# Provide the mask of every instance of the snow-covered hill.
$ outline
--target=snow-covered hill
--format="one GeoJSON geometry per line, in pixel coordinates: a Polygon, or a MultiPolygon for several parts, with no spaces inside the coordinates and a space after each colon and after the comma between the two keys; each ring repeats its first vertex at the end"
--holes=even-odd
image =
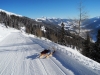
{"type": "Polygon", "coordinates": [[[9,15],[13,15],[22,17],[22,15],[19,15],[11,12],[5,11],[7,10],[0,9],[0,12],[4,12],[9,15]]]}
{"type": "Polygon", "coordinates": [[[0,75],[100,75],[100,64],[82,55],[77,51],[68,47],[62,46],[54,43],[50,41],[43,38],[40,39],[33,35],[28,35],[17,30],[11,28],[7,28],[3,25],[1,23],[0,28],[0,39],[3,39],[0,42],[0,75]],[[52,57],[46,59],[42,59],[38,58],[37,57],[40,52],[46,48],[49,48],[50,46],[51,50],[53,46],[54,47],[56,48],[56,51],[52,57]]]}

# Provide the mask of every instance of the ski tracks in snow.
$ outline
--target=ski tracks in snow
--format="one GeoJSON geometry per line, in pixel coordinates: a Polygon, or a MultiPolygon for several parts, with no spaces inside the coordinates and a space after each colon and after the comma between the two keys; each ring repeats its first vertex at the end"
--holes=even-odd
{"type": "MultiPolygon", "coordinates": [[[[17,32],[13,33],[12,33],[8,36],[2,41],[1,40],[0,47],[0,75],[76,75],[78,74],[73,74],[77,71],[73,69],[63,65],[63,62],[67,64],[68,66],[69,61],[63,60],[67,58],[65,57],[62,59],[61,55],[57,54],[55,52],[54,56],[46,59],[43,59],[37,58],[38,54],[45,48],[48,48],[49,47],[49,43],[45,43],[41,41],[39,41],[36,39],[35,38],[31,39],[28,37],[26,37],[20,33],[17,32]]],[[[71,64],[71,67],[73,63],[70,63],[69,67],[71,64]]],[[[74,67],[75,69],[75,66],[74,67]]]]}
{"type": "MultiPolygon", "coordinates": [[[[43,59],[35,58],[39,55],[37,55],[42,49],[43,51],[43,47],[40,47],[42,46],[38,44],[33,41],[29,38],[24,36],[20,33],[12,33],[4,39],[0,44],[0,75],[68,75],[63,71],[64,70],[60,68],[58,64],[57,66],[56,64],[51,58],[49,59],[43,59]]],[[[56,59],[55,61],[57,61],[56,59]]]]}

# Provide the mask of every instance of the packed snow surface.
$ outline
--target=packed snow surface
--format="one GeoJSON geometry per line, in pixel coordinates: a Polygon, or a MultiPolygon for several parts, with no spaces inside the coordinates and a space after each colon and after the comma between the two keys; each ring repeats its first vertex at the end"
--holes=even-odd
{"type": "Polygon", "coordinates": [[[3,39],[0,42],[0,75],[100,75],[100,64],[82,55],[76,50],[63,46],[56,44],[46,39],[42,38],[40,39],[35,36],[31,35],[28,35],[24,33],[21,33],[21,31],[17,31],[17,30],[11,28],[7,28],[1,25],[0,26],[0,39],[3,39]],[[56,51],[52,57],[46,59],[42,59],[38,58],[39,53],[46,48],[50,48],[52,51],[52,47],[55,47],[56,51]]]}

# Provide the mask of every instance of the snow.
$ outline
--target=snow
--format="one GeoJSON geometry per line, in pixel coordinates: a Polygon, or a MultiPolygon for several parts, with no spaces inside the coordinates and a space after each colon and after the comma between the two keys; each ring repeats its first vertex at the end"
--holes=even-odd
{"type": "Polygon", "coordinates": [[[44,32],[46,32],[44,25],[43,27],[42,25],[41,30],[44,32]]]}
{"type": "Polygon", "coordinates": [[[97,20],[94,20],[95,23],[97,20]]]}
{"type": "Polygon", "coordinates": [[[100,75],[100,64],[80,54],[77,50],[69,48],[69,47],[62,46],[54,43],[49,40],[42,38],[40,39],[33,35],[27,35],[26,33],[22,33],[22,32],[12,28],[6,28],[4,25],[0,24],[0,39],[3,38],[0,43],[0,75],[100,75]],[[55,47],[56,51],[52,57],[45,59],[43,59],[37,58],[40,52],[46,48],[49,48],[49,46],[52,51],[52,47],[55,47]]]}
{"type": "Polygon", "coordinates": [[[100,24],[97,24],[99,25],[95,28],[99,28],[100,26],[100,24]]]}
{"type": "Polygon", "coordinates": [[[19,31],[13,28],[8,28],[10,27],[6,28],[3,23],[0,23],[0,41],[3,40],[6,36],[7,38],[7,34],[8,35],[12,32],[17,32],[19,31]]]}
{"type": "Polygon", "coordinates": [[[17,14],[6,11],[2,9],[0,9],[0,12],[4,12],[9,15],[13,15],[21,17],[23,16],[17,14]]]}
{"type": "Polygon", "coordinates": [[[25,33],[26,28],[25,27],[21,27],[20,29],[22,33],[25,33]]]}

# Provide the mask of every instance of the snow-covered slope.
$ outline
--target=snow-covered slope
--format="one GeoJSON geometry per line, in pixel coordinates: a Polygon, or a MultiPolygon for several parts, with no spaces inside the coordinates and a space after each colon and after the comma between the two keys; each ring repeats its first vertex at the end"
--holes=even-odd
{"type": "Polygon", "coordinates": [[[0,75],[100,75],[100,64],[82,55],[78,52],[77,51],[67,47],[56,44],[48,40],[43,39],[40,39],[33,35],[29,35],[21,33],[20,31],[16,31],[15,29],[9,28],[8,29],[1,25],[0,26],[0,36],[5,36],[0,38],[4,38],[0,43],[0,75]],[[55,47],[56,49],[56,51],[52,57],[45,59],[43,59],[37,58],[38,55],[44,48],[55,47]],[[9,31],[6,31],[7,30],[9,31]]]}
{"type": "Polygon", "coordinates": [[[8,28],[10,27],[6,28],[6,26],[2,23],[0,23],[0,41],[1,41],[5,38],[12,32],[19,32],[19,31],[13,28],[8,28]]]}
{"type": "Polygon", "coordinates": [[[4,12],[9,15],[13,15],[22,17],[22,16],[11,12],[5,11],[7,10],[0,9],[0,12],[4,12]]]}

